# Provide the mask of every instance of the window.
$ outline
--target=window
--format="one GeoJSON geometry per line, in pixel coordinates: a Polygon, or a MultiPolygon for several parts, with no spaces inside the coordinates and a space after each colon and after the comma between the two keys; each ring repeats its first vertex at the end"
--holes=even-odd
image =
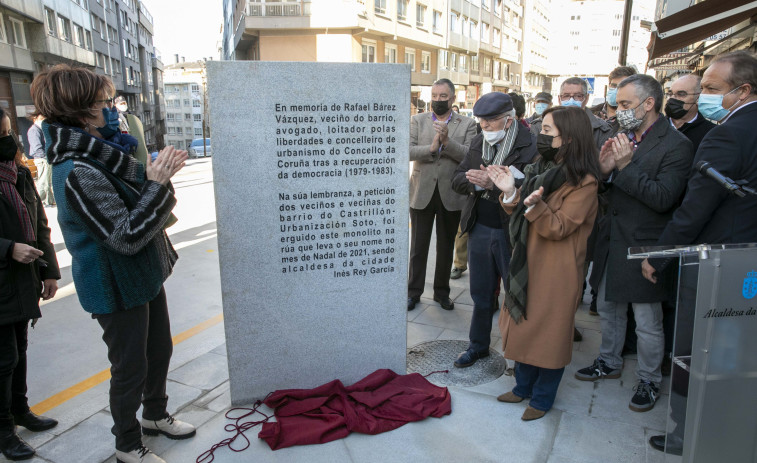
{"type": "Polygon", "coordinates": [[[55,14],[51,9],[45,8],[46,29],[48,34],[54,36],[56,35],[56,19],[55,14]]]}
{"type": "Polygon", "coordinates": [[[479,59],[478,55],[475,55],[471,57],[471,70],[476,72],[477,74],[479,70],[479,59]]]}
{"type": "Polygon", "coordinates": [[[384,63],[397,63],[397,49],[395,45],[385,44],[384,51],[385,51],[384,56],[384,63]]]}
{"type": "Polygon", "coordinates": [[[496,28],[493,28],[493,34],[494,36],[492,45],[497,48],[501,48],[501,34],[500,29],[496,28]]]}
{"type": "Polygon", "coordinates": [[[419,3],[417,4],[416,5],[416,27],[420,28],[424,28],[425,22],[426,6],[419,3]]]}
{"type": "Polygon", "coordinates": [[[483,70],[486,75],[490,75],[491,73],[491,68],[492,62],[491,58],[485,56],[483,60],[484,68],[483,70]]]}
{"type": "Polygon", "coordinates": [[[431,63],[431,57],[430,52],[422,51],[421,68],[421,72],[424,73],[430,73],[431,63]]]}
{"type": "Polygon", "coordinates": [[[75,34],[74,35],[74,44],[80,47],[84,48],[85,44],[84,37],[84,29],[80,26],[75,23],[73,25],[75,34]]]}
{"type": "MultiPolygon", "coordinates": [[[[24,31],[24,23],[14,18],[9,18],[11,27],[11,29],[9,32],[10,39],[10,43],[14,45],[22,48],[26,48],[25,36],[24,31]]],[[[0,32],[0,37],[5,34],[2,32],[0,32]]]]}
{"type": "Polygon", "coordinates": [[[500,79],[501,77],[501,64],[500,62],[495,60],[494,62],[493,73],[493,78],[496,79],[500,79]]]}
{"type": "Polygon", "coordinates": [[[174,127],[167,127],[167,134],[175,134],[176,130],[174,127]]]}
{"type": "Polygon", "coordinates": [[[481,5],[483,9],[488,11],[489,9],[489,1],[487,0],[481,0],[481,5]]]}
{"type": "Polygon", "coordinates": [[[450,12],[450,32],[458,33],[458,27],[459,29],[458,15],[456,12],[450,12]]]}
{"type": "Polygon", "coordinates": [[[0,42],[8,42],[8,40],[5,32],[3,16],[1,12],[0,15],[0,42]]]}
{"type": "MultiPolygon", "coordinates": [[[[194,93],[198,93],[200,92],[200,88],[199,84],[192,84],[191,87],[192,92],[194,93]]],[[[186,91],[186,88],[185,89],[186,91]]]]}
{"type": "Polygon", "coordinates": [[[172,122],[175,120],[175,116],[174,113],[167,113],[166,116],[166,120],[172,122]]]}
{"type": "Polygon", "coordinates": [[[202,137],[202,128],[195,128],[194,131],[194,135],[197,137],[202,137]]]}
{"type": "Polygon", "coordinates": [[[191,104],[189,99],[184,99],[183,102],[184,106],[190,106],[190,104],[191,104]]]}
{"type": "Polygon", "coordinates": [[[407,20],[407,16],[408,0],[397,0],[397,19],[401,21],[405,21],[407,20]]]}
{"type": "Polygon", "coordinates": [[[386,14],[386,0],[374,0],[374,12],[378,14],[386,14]]]}
{"type": "Polygon", "coordinates": [[[362,62],[367,63],[376,63],[376,58],[375,56],[376,52],[376,47],[375,43],[363,42],[362,47],[362,62]]]}
{"type": "Polygon", "coordinates": [[[191,121],[192,119],[192,114],[190,113],[185,113],[184,116],[184,120],[187,121],[191,121]]]}
{"type": "Polygon", "coordinates": [[[92,36],[90,31],[85,31],[85,46],[87,50],[92,50],[92,36]]]}
{"type": "Polygon", "coordinates": [[[501,16],[502,8],[502,0],[495,0],[494,3],[494,12],[496,16],[501,16]]]}
{"type": "Polygon", "coordinates": [[[111,26],[107,26],[108,34],[108,38],[110,43],[117,43],[118,39],[117,33],[115,29],[111,26]]]}
{"type": "Polygon", "coordinates": [[[181,127],[177,127],[176,130],[176,134],[179,135],[183,135],[183,128],[181,127]]]}
{"type": "Polygon", "coordinates": [[[483,23],[483,27],[481,29],[481,42],[484,43],[489,43],[490,27],[488,23],[483,23]]]}
{"type": "Polygon", "coordinates": [[[405,48],[404,61],[405,63],[410,65],[411,72],[415,72],[416,71],[415,62],[415,50],[411,48],[405,48]]]}
{"type": "Polygon", "coordinates": [[[193,116],[193,120],[196,122],[201,122],[202,120],[202,115],[200,114],[194,114],[193,116]]]}
{"type": "Polygon", "coordinates": [[[458,55],[454,52],[450,54],[450,62],[449,67],[451,71],[457,71],[457,61],[458,55]]]}
{"type": "Polygon", "coordinates": [[[433,32],[441,32],[441,25],[442,13],[438,11],[434,10],[433,13],[433,17],[432,28],[433,32]]]}
{"type": "Polygon", "coordinates": [[[449,52],[446,50],[439,50],[438,59],[438,64],[440,69],[448,69],[449,52]]]}
{"type": "Polygon", "coordinates": [[[64,40],[70,42],[72,41],[71,26],[70,21],[66,18],[60,15],[57,15],[58,21],[59,37],[64,40]]]}
{"type": "Polygon", "coordinates": [[[469,31],[468,36],[471,38],[478,40],[479,38],[478,22],[471,20],[469,24],[469,31]]]}
{"type": "Polygon", "coordinates": [[[114,70],[114,74],[120,74],[121,72],[121,67],[120,60],[117,60],[113,58],[111,60],[112,68],[110,69],[114,70]]]}
{"type": "Polygon", "coordinates": [[[462,72],[468,72],[467,57],[468,59],[467,55],[460,55],[459,58],[459,70],[462,72]]]}
{"type": "Polygon", "coordinates": [[[193,105],[191,105],[195,108],[200,108],[201,106],[200,101],[198,100],[193,100],[193,105]]]}

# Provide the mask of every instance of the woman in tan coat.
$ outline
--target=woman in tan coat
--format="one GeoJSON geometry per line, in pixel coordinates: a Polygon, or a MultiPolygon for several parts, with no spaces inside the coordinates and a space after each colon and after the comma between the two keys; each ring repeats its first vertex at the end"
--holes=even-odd
{"type": "Polygon", "coordinates": [[[488,171],[494,183],[503,193],[500,199],[503,207],[510,216],[510,236],[513,252],[508,279],[509,286],[499,319],[505,357],[516,362],[515,373],[516,385],[513,390],[498,397],[498,401],[514,403],[530,398],[529,405],[523,415],[522,420],[539,419],[552,407],[565,366],[571,362],[574,317],[581,294],[587,240],[591,232],[598,206],[597,194],[599,173],[598,156],[588,116],[580,108],[554,107],[544,112],[541,132],[537,138],[537,147],[542,159],[526,167],[523,185],[516,190],[512,173],[505,166],[489,166],[488,171]]]}

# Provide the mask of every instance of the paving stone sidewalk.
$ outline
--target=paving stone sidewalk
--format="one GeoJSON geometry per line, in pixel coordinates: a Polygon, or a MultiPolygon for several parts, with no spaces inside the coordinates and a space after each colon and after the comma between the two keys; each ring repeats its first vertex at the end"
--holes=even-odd
{"type": "MultiPolygon", "coordinates": [[[[496,396],[514,387],[513,376],[503,375],[494,381],[473,387],[450,387],[453,413],[440,419],[431,418],[376,436],[353,434],[345,439],[322,445],[294,447],[273,452],[257,436],[258,428],[248,431],[249,448],[239,454],[223,447],[215,452],[215,463],[250,462],[364,463],[369,462],[539,462],[558,463],[665,462],[665,455],[650,448],[647,442],[650,436],[663,432],[667,410],[668,380],[663,383],[663,394],[654,409],[643,414],[627,409],[635,381],[636,359],[627,357],[621,379],[592,382],[577,381],[573,376],[576,370],[590,364],[596,356],[601,339],[598,317],[588,315],[588,296],[577,312],[576,323],[585,340],[574,344],[572,363],[567,367],[553,408],[543,419],[524,423],[520,418],[527,403],[505,404],[496,401],[496,396]]],[[[174,441],[161,437],[144,437],[145,444],[169,463],[195,462],[198,456],[215,444],[231,436],[223,427],[229,422],[224,413],[231,407],[223,327],[217,324],[177,346],[174,352],[168,386],[170,412],[198,426],[197,437],[183,441],[174,441]]],[[[115,462],[106,381],[50,411],[48,415],[60,420],[61,424],[50,432],[35,434],[21,429],[19,434],[37,449],[38,455],[30,462],[76,463],[87,462],[115,462]]],[[[407,313],[407,348],[431,340],[467,340],[472,305],[467,271],[461,279],[451,281],[455,310],[447,311],[431,300],[430,283],[416,309],[407,313]]],[[[492,334],[492,349],[502,351],[495,317],[492,334]]],[[[433,242],[429,265],[428,281],[433,278],[433,242]]],[[[237,449],[247,444],[240,437],[234,444],[237,449]]],[[[187,289],[200,292],[204,288],[187,289]]]]}

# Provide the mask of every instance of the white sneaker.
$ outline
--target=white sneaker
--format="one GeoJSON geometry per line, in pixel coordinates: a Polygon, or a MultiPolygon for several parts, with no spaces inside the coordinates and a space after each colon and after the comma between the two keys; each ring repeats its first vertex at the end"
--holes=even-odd
{"type": "Polygon", "coordinates": [[[164,460],[156,455],[142,444],[138,448],[128,452],[123,452],[116,450],[116,459],[118,463],[166,463],[164,460]]]}
{"type": "Polygon", "coordinates": [[[148,420],[142,419],[142,434],[154,436],[160,434],[167,436],[168,438],[177,440],[186,439],[192,437],[196,434],[196,429],[193,425],[174,419],[172,415],[160,420],[148,420]]]}

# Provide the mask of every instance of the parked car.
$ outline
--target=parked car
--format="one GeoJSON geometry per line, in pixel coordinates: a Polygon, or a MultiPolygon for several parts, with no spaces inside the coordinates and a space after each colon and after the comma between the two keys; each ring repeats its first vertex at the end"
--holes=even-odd
{"type": "Polygon", "coordinates": [[[203,152],[203,140],[201,137],[200,139],[194,139],[191,144],[187,151],[190,158],[194,158],[206,156],[209,157],[212,155],[211,143],[211,139],[209,138],[204,139],[205,141],[205,147],[203,152]]]}

